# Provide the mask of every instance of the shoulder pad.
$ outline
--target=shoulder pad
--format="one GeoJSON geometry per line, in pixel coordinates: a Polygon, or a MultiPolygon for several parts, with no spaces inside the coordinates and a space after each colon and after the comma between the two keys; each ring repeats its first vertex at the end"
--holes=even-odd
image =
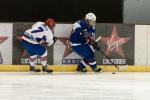
{"type": "Polygon", "coordinates": [[[31,26],[33,27],[31,28],[38,27],[42,26],[46,23],[42,22],[37,22],[31,26]]]}

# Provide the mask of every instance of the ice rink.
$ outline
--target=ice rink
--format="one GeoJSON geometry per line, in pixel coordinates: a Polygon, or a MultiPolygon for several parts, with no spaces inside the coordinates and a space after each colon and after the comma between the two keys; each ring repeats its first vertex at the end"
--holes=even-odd
{"type": "Polygon", "coordinates": [[[111,72],[95,73],[85,73],[87,74],[79,73],[73,73],[55,72],[52,74],[35,73],[25,72],[15,72],[17,73],[11,72],[1,72],[0,75],[0,100],[150,100],[150,73],[133,72],[127,73],[129,72],[120,72],[116,74],[111,74],[111,72]]]}

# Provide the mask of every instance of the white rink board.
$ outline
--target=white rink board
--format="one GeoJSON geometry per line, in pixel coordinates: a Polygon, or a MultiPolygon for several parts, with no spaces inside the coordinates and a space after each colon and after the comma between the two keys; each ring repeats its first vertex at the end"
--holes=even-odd
{"type": "Polygon", "coordinates": [[[150,25],[135,25],[135,65],[143,65],[145,66],[150,65],[150,25]]]}
{"type": "Polygon", "coordinates": [[[0,43],[0,52],[2,56],[3,62],[2,64],[12,64],[12,39],[13,35],[12,34],[13,30],[12,27],[13,29],[13,24],[11,23],[0,23],[0,37],[7,37],[7,38],[4,42],[0,43]]]}
{"type": "Polygon", "coordinates": [[[107,73],[85,73],[87,74],[79,73],[58,73],[48,74],[34,73],[24,72],[12,73],[8,73],[4,72],[6,73],[0,73],[0,99],[3,100],[149,100],[150,96],[150,86],[149,88],[150,82],[150,73],[128,73],[124,72],[115,74],[107,73]]]}
{"type": "MultiPolygon", "coordinates": [[[[73,52],[69,55],[64,58],[63,57],[64,51],[65,53],[66,46],[58,39],[54,46],[54,54],[53,59],[54,57],[53,64],[56,65],[61,65],[62,63],[62,59],[75,59],[76,58],[81,59],[81,57],[74,52],[73,52]]],[[[71,33],[72,28],[72,24],[56,24],[55,33],[54,35],[57,37],[62,37],[60,38],[67,37],[68,37],[68,39],[71,33]]]]}
{"type": "Polygon", "coordinates": [[[148,37],[147,43],[148,41],[147,47],[148,45],[148,56],[147,54],[148,62],[147,62],[149,66],[150,64],[150,26],[149,24],[148,32],[148,36],[147,39],[148,37]]]}

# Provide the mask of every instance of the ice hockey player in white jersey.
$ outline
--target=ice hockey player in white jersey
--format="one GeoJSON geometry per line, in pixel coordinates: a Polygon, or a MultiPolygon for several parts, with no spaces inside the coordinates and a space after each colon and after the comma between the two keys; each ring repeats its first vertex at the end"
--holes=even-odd
{"type": "Polygon", "coordinates": [[[52,69],[48,69],[47,64],[47,56],[48,52],[46,48],[42,45],[45,44],[48,46],[51,46],[56,41],[56,37],[54,37],[53,32],[54,34],[55,21],[53,19],[49,18],[44,22],[37,22],[33,25],[32,25],[31,29],[26,30],[22,35],[22,43],[21,43],[23,46],[27,51],[30,55],[29,61],[30,65],[30,71],[39,72],[41,71],[40,69],[36,68],[36,65],[37,57],[40,57],[41,63],[42,67],[43,65],[42,71],[46,72],[53,72],[53,70],[52,69]]]}

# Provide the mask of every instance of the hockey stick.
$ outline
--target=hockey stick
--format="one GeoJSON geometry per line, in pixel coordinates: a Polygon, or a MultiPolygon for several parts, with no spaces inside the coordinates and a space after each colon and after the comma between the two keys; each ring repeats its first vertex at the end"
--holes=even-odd
{"type": "MultiPolygon", "coordinates": [[[[124,70],[128,68],[128,65],[121,66],[119,67],[111,61],[111,60],[102,50],[102,49],[97,50],[102,54],[105,55],[103,56],[109,60],[109,62],[112,62],[110,63],[116,67],[114,68],[117,68],[119,70],[124,70]]],[[[94,41],[98,42],[101,38],[101,36],[100,36],[94,41]]]]}
{"type": "Polygon", "coordinates": [[[111,64],[115,66],[118,70],[123,70],[127,69],[128,65],[120,66],[118,67],[115,63],[114,65],[113,61],[111,61],[111,59],[100,49],[99,48],[99,52],[105,56],[105,58],[109,60],[109,62],[111,62],[111,64]]]}

